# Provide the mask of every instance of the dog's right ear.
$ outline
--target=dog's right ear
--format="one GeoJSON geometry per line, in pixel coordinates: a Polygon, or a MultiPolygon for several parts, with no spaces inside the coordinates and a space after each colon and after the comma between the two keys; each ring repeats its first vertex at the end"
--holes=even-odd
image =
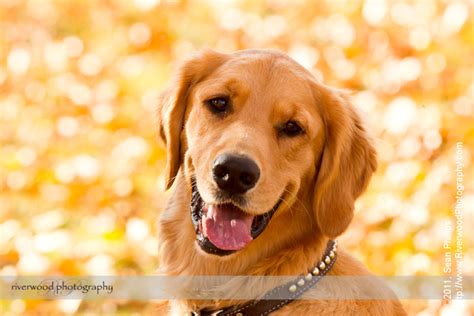
{"type": "Polygon", "coordinates": [[[322,232],[330,238],[335,238],[344,232],[352,219],[355,200],[365,189],[371,177],[377,166],[376,152],[371,139],[367,133],[360,117],[345,93],[336,91],[320,85],[314,85],[323,120],[326,128],[326,139],[315,187],[313,207],[316,212],[316,218],[322,232]]]}
{"type": "Polygon", "coordinates": [[[210,50],[206,50],[181,64],[172,81],[168,88],[163,92],[159,99],[158,106],[157,115],[159,130],[159,134],[167,149],[167,164],[165,173],[166,189],[171,187],[181,165],[184,152],[181,147],[180,140],[184,125],[184,118],[188,101],[188,96],[191,89],[194,85],[205,78],[222,64],[225,60],[226,55],[210,50]]]}

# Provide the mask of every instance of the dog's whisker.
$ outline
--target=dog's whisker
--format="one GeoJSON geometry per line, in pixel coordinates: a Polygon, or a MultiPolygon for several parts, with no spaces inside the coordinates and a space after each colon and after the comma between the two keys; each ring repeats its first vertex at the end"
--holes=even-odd
{"type": "MultiPolygon", "coordinates": [[[[312,216],[310,211],[309,211],[301,200],[296,196],[294,197],[295,201],[294,203],[299,203],[305,212],[308,216],[310,221],[311,227],[312,230],[313,228],[313,216],[312,216]]],[[[284,188],[284,192],[287,193],[291,194],[293,192],[291,192],[286,188],[284,188]]],[[[289,206],[291,214],[293,215],[293,211],[291,207],[292,206],[289,206]]],[[[287,204],[288,206],[288,201],[287,204]]]]}
{"type": "Polygon", "coordinates": [[[293,205],[291,204],[287,201],[286,200],[286,199],[282,197],[281,200],[282,202],[286,204],[291,214],[293,215],[292,211],[293,211],[291,207],[293,205]]]}

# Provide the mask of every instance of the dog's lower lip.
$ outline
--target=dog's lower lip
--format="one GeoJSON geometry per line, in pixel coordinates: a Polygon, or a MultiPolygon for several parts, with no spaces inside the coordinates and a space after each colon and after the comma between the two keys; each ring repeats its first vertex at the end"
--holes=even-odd
{"type": "MultiPolygon", "coordinates": [[[[234,253],[237,250],[224,250],[217,247],[204,235],[202,224],[203,213],[207,208],[198,191],[195,181],[193,181],[192,192],[192,196],[190,208],[192,221],[194,226],[198,244],[205,252],[222,256],[234,253]]],[[[250,233],[253,239],[257,238],[266,228],[271,218],[280,205],[281,199],[279,199],[275,206],[269,211],[260,215],[254,216],[251,226],[250,233]]],[[[236,207],[240,209],[237,205],[236,207]]]]}

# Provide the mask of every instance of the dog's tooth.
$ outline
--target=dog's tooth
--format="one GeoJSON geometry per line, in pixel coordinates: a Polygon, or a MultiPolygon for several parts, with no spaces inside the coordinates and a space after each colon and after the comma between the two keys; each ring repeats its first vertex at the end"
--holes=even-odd
{"type": "Polygon", "coordinates": [[[208,218],[210,218],[214,217],[216,212],[215,211],[215,206],[211,205],[210,204],[207,208],[207,210],[206,215],[207,213],[208,218]]]}
{"type": "Polygon", "coordinates": [[[236,220],[234,219],[233,218],[230,222],[231,227],[235,227],[236,225],[236,220]]]}

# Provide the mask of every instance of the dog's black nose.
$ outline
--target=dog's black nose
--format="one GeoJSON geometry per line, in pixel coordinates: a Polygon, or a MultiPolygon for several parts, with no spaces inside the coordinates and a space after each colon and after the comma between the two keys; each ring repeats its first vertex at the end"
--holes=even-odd
{"type": "Polygon", "coordinates": [[[230,194],[242,194],[254,187],[258,180],[260,175],[260,170],[254,161],[245,156],[229,154],[223,154],[218,156],[214,162],[212,170],[214,179],[220,189],[229,193],[230,194]]]}

